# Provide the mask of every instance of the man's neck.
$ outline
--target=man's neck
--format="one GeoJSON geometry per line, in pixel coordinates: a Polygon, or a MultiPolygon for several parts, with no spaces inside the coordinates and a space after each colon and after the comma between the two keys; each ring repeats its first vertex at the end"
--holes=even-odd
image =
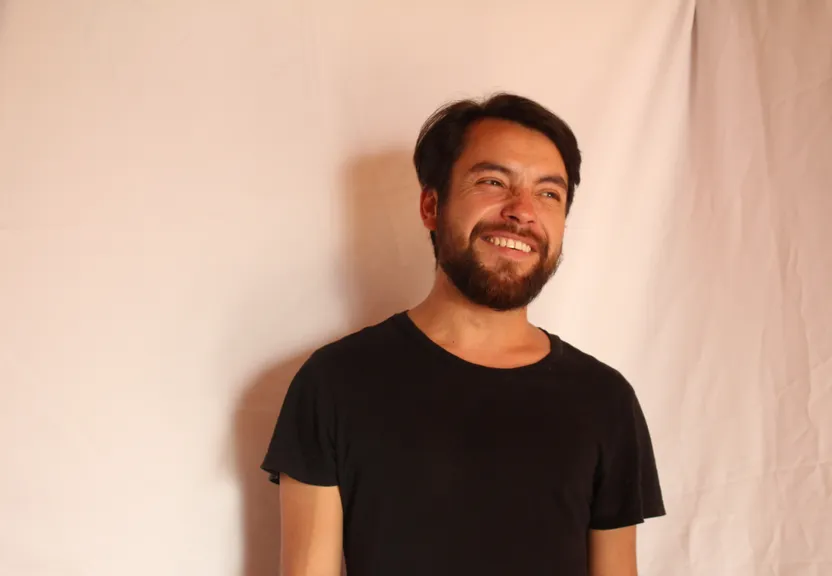
{"type": "Polygon", "coordinates": [[[529,323],[526,308],[508,311],[498,311],[473,303],[460,293],[443,272],[439,271],[432,290],[424,300],[408,312],[409,316],[418,327],[430,337],[441,344],[459,349],[493,350],[496,354],[540,338],[542,333],[529,323]]]}

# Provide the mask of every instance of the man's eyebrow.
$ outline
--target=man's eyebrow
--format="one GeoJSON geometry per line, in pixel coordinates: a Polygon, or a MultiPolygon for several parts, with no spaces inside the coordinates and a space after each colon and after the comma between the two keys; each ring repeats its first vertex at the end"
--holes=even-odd
{"type": "Polygon", "coordinates": [[[558,175],[548,175],[539,179],[537,183],[543,183],[545,182],[554,184],[561,187],[567,191],[568,187],[566,180],[562,176],[558,175]]]}
{"type": "MultiPolygon", "coordinates": [[[[509,176],[513,176],[515,172],[507,167],[497,163],[488,161],[482,161],[473,165],[469,171],[471,173],[475,173],[491,171],[499,172],[509,176]]],[[[554,174],[552,175],[547,175],[540,178],[537,183],[551,183],[562,187],[565,189],[569,189],[566,180],[560,174],[554,174]]]]}
{"type": "Polygon", "coordinates": [[[492,171],[500,172],[509,176],[514,174],[514,172],[508,168],[502,165],[493,162],[485,161],[475,163],[468,172],[474,173],[492,171]]]}

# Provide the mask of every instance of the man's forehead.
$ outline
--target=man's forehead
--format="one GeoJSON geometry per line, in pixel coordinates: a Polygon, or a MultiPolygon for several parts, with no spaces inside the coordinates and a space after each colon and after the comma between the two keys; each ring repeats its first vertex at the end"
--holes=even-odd
{"type": "Polygon", "coordinates": [[[561,155],[555,144],[544,134],[517,124],[503,121],[493,121],[489,119],[471,127],[467,135],[465,146],[459,159],[458,168],[466,172],[473,170],[480,170],[484,164],[500,165],[516,171],[527,169],[557,173],[565,177],[565,166],[561,155]]]}

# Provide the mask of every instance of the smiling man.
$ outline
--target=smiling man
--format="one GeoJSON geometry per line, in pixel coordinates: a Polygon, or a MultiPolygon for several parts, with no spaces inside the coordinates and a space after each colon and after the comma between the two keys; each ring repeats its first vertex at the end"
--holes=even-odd
{"type": "Polygon", "coordinates": [[[419,305],[316,350],[290,384],[263,466],[280,486],[282,539],[281,558],[284,576],[338,576],[343,551],[349,576],[544,576],[636,576],[636,525],[665,512],[648,428],[633,388],[619,372],[528,321],[527,309],[559,267],[566,218],[580,179],[581,156],[573,133],[561,119],[530,99],[502,93],[483,102],[461,101],[442,107],[424,124],[413,160],[422,187],[419,214],[433,241],[437,265],[434,287],[419,305]]]}

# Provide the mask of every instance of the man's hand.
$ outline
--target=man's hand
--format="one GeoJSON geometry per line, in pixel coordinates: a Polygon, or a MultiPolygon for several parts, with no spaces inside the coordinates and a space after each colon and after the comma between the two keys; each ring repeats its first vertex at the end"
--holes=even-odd
{"type": "Polygon", "coordinates": [[[636,545],[636,525],[622,528],[609,530],[590,530],[588,536],[589,576],[637,576],[636,545]]]}
{"type": "Polygon", "coordinates": [[[281,553],[281,576],[341,576],[343,520],[342,505],[338,487],[320,487],[301,483],[281,473],[280,481],[281,553]]]}

